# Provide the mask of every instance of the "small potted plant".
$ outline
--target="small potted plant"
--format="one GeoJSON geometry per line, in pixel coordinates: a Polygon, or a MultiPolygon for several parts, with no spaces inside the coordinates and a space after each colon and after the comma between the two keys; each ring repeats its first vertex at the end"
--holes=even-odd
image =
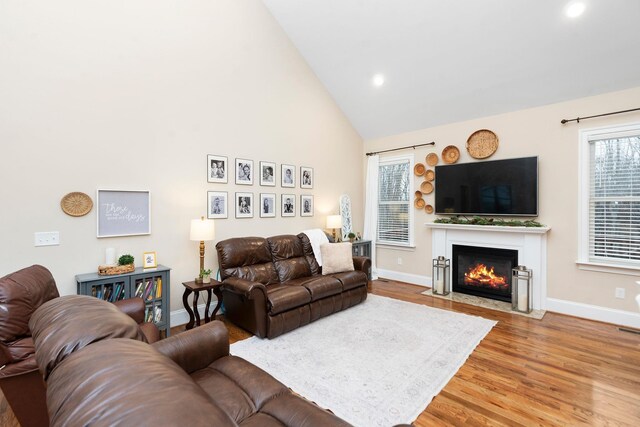
{"type": "Polygon", "coordinates": [[[134,263],[134,258],[133,256],[129,254],[125,254],[125,255],[120,256],[118,260],[118,265],[122,266],[133,265],[134,263]]]}
{"type": "Polygon", "coordinates": [[[348,235],[349,241],[353,243],[354,242],[356,238],[356,234],[352,232],[348,233],[348,235]]]}
{"type": "Polygon", "coordinates": [[[211,281],[211,270],[209,269],[202,269],[200,273],[200,277],[202,278],[202,283],[210,283],[211,281]]]}

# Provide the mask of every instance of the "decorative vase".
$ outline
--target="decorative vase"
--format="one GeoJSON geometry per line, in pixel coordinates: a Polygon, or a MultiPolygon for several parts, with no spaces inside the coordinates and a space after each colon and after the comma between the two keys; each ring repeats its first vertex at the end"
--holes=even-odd
{"type": "Polygon", "coordinates": [[[203,283],[207,284],[211,282],[211,276],[209,275],[203,275],[202,278],[202,283],[203,283]]]}

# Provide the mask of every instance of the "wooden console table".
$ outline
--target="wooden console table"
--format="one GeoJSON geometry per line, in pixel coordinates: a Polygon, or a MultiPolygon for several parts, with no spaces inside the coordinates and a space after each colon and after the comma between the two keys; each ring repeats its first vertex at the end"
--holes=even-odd
{"type": "Polygon", "coordinates": [[[194,281],[184,282],[182,283],[185,288],[182,299],[184,307],[188,314],[190,319],[186,326],[187,331],[195,326],[200,326],[200,317],[197,306],[200,291],[207,291],[207,300],[205,308],[204,324],[214,319],[222,303],[222,299],[221,282],[211,279],[211,283],[197,283],[194,281]],[[212,290],[217,298],[217,303],[210,317],[209,312],[212,290]],[[189,307],[188,296],[193,292],[193,310],[189,307]]]}

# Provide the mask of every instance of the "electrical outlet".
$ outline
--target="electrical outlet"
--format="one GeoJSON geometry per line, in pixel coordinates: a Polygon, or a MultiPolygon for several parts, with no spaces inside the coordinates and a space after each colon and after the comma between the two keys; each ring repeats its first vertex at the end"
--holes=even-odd
{"type": "Polygon", "coordinates": [[[615,291],[615,297],[619,299],[624,299],[625,297],[625,288],[616,288],[615,291]]]}
{"type": "Polygon", "coordinates": [[[397,263],[398,265],[402,265],[402,258],[400,257],[397,258],[397,263]]]}
{"type": "Polygon", "coordinates": [[[60,244],[60,239],[59,232],[56,231],[52,232],[36,232],[34,235],[34,244],[36,247],[41,246],[52,246],[60,244]]]}

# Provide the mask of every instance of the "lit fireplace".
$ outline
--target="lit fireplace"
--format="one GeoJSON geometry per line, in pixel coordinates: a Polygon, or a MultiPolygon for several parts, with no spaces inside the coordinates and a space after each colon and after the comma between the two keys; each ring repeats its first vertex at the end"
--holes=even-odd
{"type": "Polygon", "coordinates": [[[495,266],[488,267],[481,262],[470,268],[468,272],[464,274],[464,283],[469,286],[477,286],[492,289],[509,289],[508,277],[497,275],[494,273],[495,266]]]}
{"type": "Polygon", "coordinates": [[[511,301],[511,269],[517,265],[518,259],[518,252],[513,250],[459,245],[452,245],[452,291],[505,301],[511,301]]]}

